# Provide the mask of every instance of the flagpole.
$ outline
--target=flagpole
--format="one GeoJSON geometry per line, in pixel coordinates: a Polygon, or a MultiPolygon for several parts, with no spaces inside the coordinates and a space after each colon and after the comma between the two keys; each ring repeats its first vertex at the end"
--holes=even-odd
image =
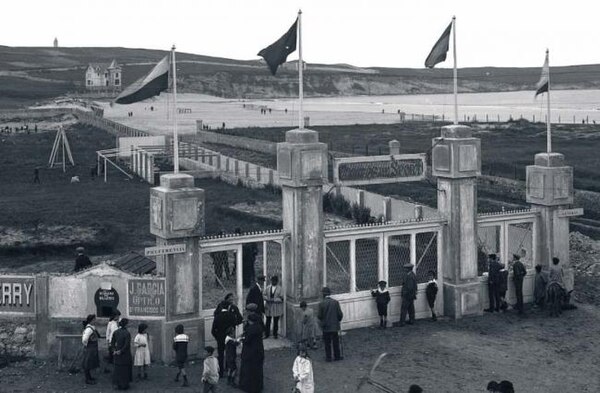
{"type": "Polygon", "coordinates": [[[172,58],[173,92],[173,137],[174,157],[173,161],[174,165],[174,173],[177,174],[179,173],[179,150],[178,141],[177,118],[177,100],[176,77],[176,63],[175,50],[176,48],[174,44],[172,47],[172,58]]]}
{"type": "Polygon", "coordinates": [[[303,102],[303,69],[302,46],[302,40],[301,19],[302,13],[301,8],[298,12],[298,40],[299,58],[298,62],[299,74],[299,128],[300,130],[304,129],[303,102]]]}
{"type": "Polygon", "coordinates": [[[452,21],[453,43],[453,81],[454,103],[454,124],[457,125],[458,123],[458,102],[457,95],[458,97],[457,74],[457,67],[456,44],[456,18],[457,17],[453,16],[452,21]]]}
{"type": "Polygon", "coordinates": [[[547,153],[551,153],[552,151],[551,136],[551,117],[550,94],[550,78],[549,55],[549,49],[547,49],[546,52],[546,56],[548,60],[548,79],[547,102],[547,153]]]}

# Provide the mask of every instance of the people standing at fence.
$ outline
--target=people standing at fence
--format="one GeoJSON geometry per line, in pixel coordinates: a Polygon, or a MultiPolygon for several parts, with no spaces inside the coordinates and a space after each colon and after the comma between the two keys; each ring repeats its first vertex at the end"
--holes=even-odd
{"type": "Polygon", "coordinates": [[[416,300],[417,290],[417,281],[416,276],[413,270],[414,265],[411,263],[407,263],[402,266],[405,270],[406,274],[402,287],[401,294],[401,305],[399,326],[404,326],[406,322],[410,325],[414,324],[415,318],[415,312],[414,301],[416,300]],[[409,318],[408,323],[406,319],[407,313],[409,318]]]}
{"type": "Polygon", "coordinates": [[[314,393],[314,381],[312,363],[309,357],[307,349],[304,344],[300,344],[298,348],[297,356],[294,361],[292,371],[293,377],[296,384],[295,387],[297,392],[302,393],[314,393]]]}
{"type": "Polygon", "coordinates": [[[317,348],[315,336],[316,336],[316,328],[315,323],[314,312],[312,308],[308,308],[306,301],[300,301],[300,307],[302,311],[302,317],[300,337],[300,342],[308,347],[315,349],[317,348]]]}
{"type": "Polygon", "coordinates": [[[83,270],[92,266],[92,263],[88,257],[84,254],[85,249],[82,247],[77,247],[76,249],[77,255],[75,263],[74,270],[72,271],[77,272],[83,270]]]}
{"type": "Polygon", "coordinates": [[[524,312],[523,299],[523,282],[526,275],[527,271],[524,265],[520,260],[520,255],[514,254],[513,257],[512,270],[513,268],[513,280],[515,287],[516,303],[515,307],[518,311],[519,315],[524,312]]]}
{"type": "Polygon", "coordinates": [[[391,299],[388,289],[386,288],[387,282],[382,280],[378,282],[378,287],[371,291],[371,296],[375,298],[377,309],[380,320],[379,328],[384,330],[387,326],[388,305],[391,299]]]}
{"type": "Polygon", "coordinates": [[[227,379],[228,385],[236,387],[235,380],[237,369],[237,348],[240,344],[241,340],[235,338],[235,327],[230,327],[227,333],[225,340],[225,374],[227,375],[227,379]]]}
{"type": "Polygon", "coordinates": [[[138,381],[141,381],[143,373],[143,379],[147,380],[147,368],[151,362],[149,344],[149,336],[147,332],[148,327],[145,323],[141,323],[138,327],[138,333],[134,339],[135,354],[134,359],[134,365],[137,369],[137,377],[138,381]]]}
{"type": "Polygon", "coordinates": [[[84,371],[85,379],[85,384],[95,384],[97,380],[91,376],[91,371],[99,367],[98,339],[100,338],[100,335],[93,324],[96,318],[96,314],[89,314],[83,323],[84,329],[82,336],[82,343],[84,348],[84,352],[82,363],[82,367],[84,371]]]}
{"type": "Polygon", "coordinates": [[[112,340],[114,332],[118,329],[118,321],[119,323],[121,312],[115,309],[111,315],[107,324],[106,333],[106,339],[108,354],[104,372],[109,373],[110,371],[107,364],[113,364],[114,358],[114,348],[112,344],[112,340]]]}
{"type": "Polygon", "coordinates": [[[260,275],[256,277],[256,282],[251,287],[246,298],[246,306],[252,303],[256,304],[257,308],[257,313],[260,314],[261,323],[262,325],[262,317],[265,312],[265,308],[263,294],[263,288],[265,280],[265,275],[260,275]]]}
{"type": "Polygon", "coordinates": [[[548,279],[546,275],[542,270],[542,266],[539,264],[535,266],[536,273],[534,281],[534,294],[533,292],[534,300],[534,306],[538,307],[543,308],[545,304],[546,290],[548,279]]]}
{"type": "Polygon", "coordinates": [[[242,339],[243,344],[241,356],[239,387],[242,391],[249,393],[260,393],[263,388],[263,373],[264,357],[263,334],[263,328],[261,324],[261,320],[258,314],[249,314],[248,319],[242,339]]]}
{"type": "Polygon", "coordinates": [[[508,307],[508,304],[506,300],[506,295],[508,288],[508,279],[509,273],[507,268],[503,264],[500,270],[500,280],[498,286],[498,292],[500,300],[500,309],[505,313],[508,307]]]}
{"type": "Polygon", "coordinates": [[[235,301],[233,293],[229,293],[225,296],[224,300],[219,303],[215,309],[211,332],[217,343],[219,365],[221,377],[222,377],[225,369],[224,367],[226,343],[227,332],[243,322],[242,316],[238,308],[235,304],[235,301]]]}
{"type": "Polygon", "coordinates": [[[488,254],[488,287],[489,307],[483,311],[488,312],[500,312],[500,300],[499,287],[501,278],[500,271],[502,269],[502,265],[498,262],[496,254],[488,254]]]}
{"type": "Polygon", "coordinates": [[[258,248],[256,243],[244,243],[242,246],[242,264],[243,270],[242,274],[243,280],[243,286],[246,288],[250,286],[255,278],[255,263],[256,257],[258,253],[258,248]]]}
{"type": "Polygon", "coordinates": [[[333,348],[333,360],[337,361],[343,359],[340,349],[340,342],[339,333],[341,329],[341,322],[343,318],[343,314],[339,302],[331,297],[331,290],[327,287],[322,288],[323,299],[319,305],[317,316],[320,322],[323,333],[323,339],[325,350],[326,361],[332,361],[332,346],[333,348]]]}
{"type": "Polygon", "coordinates": [[[437,295],[439,289],[436,280],[436,273],[433,271],[428,271],[428,280],[425,291],[426,296],[429,307],[432,315],[431,320],[436,322],[437,316],[435,310],[435,303],[437,295]]]}
{"type": "Polygon", "coordinates": [[[265,303],[265,314],[266,318],[265,331],[265,338],[270,337],[271,327],[271,320],[273,320],[273,338],[277,340],[278,336],[279,322],[280,318],[283,314],[283,306],[284,308],[282,290],[277,276],[271,276],[271,284],[266,288],[264,293],[265,303]]]}
{"type": "Polygon", "coordinates": [[[183,378],[183,382],[182,386],[185,387],[189,386],[189,384],[185,367],[187,361],[188,353],[188,347],[189,339],[188,335],[184,334],[184,327],[182,324],[178,324],[175,328],[176,337],[174,337],[173,348],[175,352],[175,360],[178,368],[178,372],[175,378],[175,382],[179,382],[179,377],[182,376],[183,378]]]}
{"type": "Polygon", "coordinates": [[[205,358],[203,364],[202,382],[203,384],[203,393],[216,392],[219,379],[220,371],[218,361],[214,356],[214,347],[210,346],[205,346],[205,358]]]}
{"type": "Polygon", "coordinates": [[[113,333],[114,359],[113,384],[118,390],[125,390],[129,388],[129,385],[132,379],[132,367],[131,344],[131,335],[127,329],[128,319],[124,318],[119,321],[119,329],[113,333]]]}

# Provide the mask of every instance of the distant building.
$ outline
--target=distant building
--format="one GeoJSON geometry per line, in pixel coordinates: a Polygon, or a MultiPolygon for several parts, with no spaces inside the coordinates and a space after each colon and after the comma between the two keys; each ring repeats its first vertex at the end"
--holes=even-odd
{"type": "Polygon", "coordinates": [[[56,37],[55,38],[53,43],[53,47],[55,48],[58,48],[58,41],[56,37]]]}
{"type": "Polygon", "coordinates": [[[86,71],[85,80],[86,90],[112,91],[120,91],[122,84],[122,70],[120,65],[114,60],[109,64],[90,63],[86,71]]]}

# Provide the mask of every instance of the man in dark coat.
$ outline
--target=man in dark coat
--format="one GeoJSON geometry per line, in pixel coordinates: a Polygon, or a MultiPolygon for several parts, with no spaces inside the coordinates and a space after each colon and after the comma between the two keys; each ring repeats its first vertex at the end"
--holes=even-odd
{"type": "Polygon", "coordinates": [[[328,362],[332,361],[332,345],[333,347],[334,361],[342,360],[340,349],[339,332],[341,329],[340,323],[343,317],[343,314],[339,302],[331,297],[331,291],[328,287],[324,287],[322,291],[323,295],[323,300],[319,303],[318,312],[318,318],[320,322],[323,333],[323,337],[326,359],[328,362]]]}
{"type": "Polygon", "coordinates": [[[253,303],[257,305],[257,312],[260,316],[262,321],[262,315],[264,315],[265,311],[263,294],[263,290],[265,279],[265,275],[260,275],[256,277],[256,281],[254,285],[252,285],[250,289],[246,298],[246,305],[253,303]]]}
{"type": "Polygon", "coordinates": [[[489,307],[483,311],[488,312],[499,312],[501,304],[500,295],[500,288],[501,284],[502,276],[500,272],[503,266],[498,262],[496,254],[490,254],[488,257],[489,264],[488,275],[488,289],[489,303],[489,307]]]}
{"type": "Polygon", "coordinates": [[[255,262],[258,252],[257,243],[244,243],[242,247],[242,259],[243,275],[242,273],[243,281],[243,286],[246,288],[250,286],[255,277],[255,262]]]}
{"type": "Polygon", "coordinates": [[[249,314],[248,321],[242,339],[243,343],[241,357],[239,384],[239,388],[243,391],[249,393],[260,393],[263,388],[263,369],[264,361],[263,328],[261,325],[259,314],[249,314]]]}
{"type": "Polygon", "coordinates": [[[74,268],[74,272],[77,272],[85,269],[92,266],[92,263],[89,258],[85,255],[84,256],[84,251],[85,251],[83,247],[77,247],[76,251],[78,255],[76,259],[74,268]]]}
{"type": "Polygon", "coordinates": [[[132,379],[132,366],[133,364],[131,352],[131,335],[127,329],[128,319],[124,318],[119,321],[119,329],[113,333],[112,341],[114,349],[114,357],[113,386],[120,390],[125,390],[129,388],[129,384],[132,379]]]}
{"type": "Polygon", "coordinates": [[[214,317],[211,332],[217,343],[218,352],[219,372],[221,378],[224,374],[225,368],[224,366],[225,352],[225,339],[227,335],[227,331],[232,327],[234,328],[238,325],[242,323],[243,319],[239,309],[235,306],[233,293],[228,293],[223,300],[217,306],[214,312],[214,317]]]}
{"type": "Polygon", "coordinates": [[[513,257],[513,265],[512,263],[513,271],[513,279],[515,287],[515,291],[517,302],[515,307],[518,311],[520,315],[524,312],[523,306],[523,282],[526,275],[527,271],[524,265],[520,260],[520,256],[515,254],[513,257]]]}
{"type": "Polygon", "coordinates": [[[401,295],[401,308],[399,326],[404,326],[407,313],[409,318],[408,324],[413,324],[415,320],[415,312],[414,301],[416,300],[417,290],[417,281],[416,276],[413,270],[414,265],[411,263],[407,263],[403,266],[407,274],[406,275],[402,286],[401,295]]]}

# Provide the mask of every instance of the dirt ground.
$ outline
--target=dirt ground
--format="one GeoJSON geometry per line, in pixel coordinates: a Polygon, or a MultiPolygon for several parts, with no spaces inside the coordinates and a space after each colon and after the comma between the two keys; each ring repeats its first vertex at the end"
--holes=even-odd
{"type": "MultiPolygon", "coordinates": [[[[375,373],[375,378],[398,392],[406,392],[410,384],[416,383],[422,386],[425,392],[483,392],[488,381],[508,379],[513,382],[517,392],[543,393],[600,392],[600,309],[594,306],[578,304],[578,310],[567,311],[559,318],[551,318],[541,311],[530,310],[522,317],[514,313],[488,315],[460,320],[441,320],[435,323],[421,319],[413,326],[389,328],[385,331],[369,328],[349,331],[344,337],[344,361],[326,364],[322,350],[311,352],[317,392],[357,392],[358,383],[368,372],[378,355],[385,351],[389,353],[375,373]]],[[[84,385],[82,373],[73,375],[63,372],[57,372],[55,362],[29,361],[13,364],[0,370],[1,392],[104,392],[112,390],[109,375],[98,374],[99,383],[94,386],[84,385]]],[[[165,366],[151,366],[149,380],[132,384],[132,392],[199,391],[202,365],[199,361],[191,364],[188,370],[192,387],[180,388],[172,379],[176,372],[176,368],[165,366]]],[[[289,392],[292,386],[291,367],[295,356],[294,349],[268,350],[265,362],[265,393],[278,393],[289,392]]],[[[220,381],[220,393],[240,391],[226,385],[225,381],[220,381]]],[[[360,393],[377,393],[373,387],[365,384],[360,393]]]]}

